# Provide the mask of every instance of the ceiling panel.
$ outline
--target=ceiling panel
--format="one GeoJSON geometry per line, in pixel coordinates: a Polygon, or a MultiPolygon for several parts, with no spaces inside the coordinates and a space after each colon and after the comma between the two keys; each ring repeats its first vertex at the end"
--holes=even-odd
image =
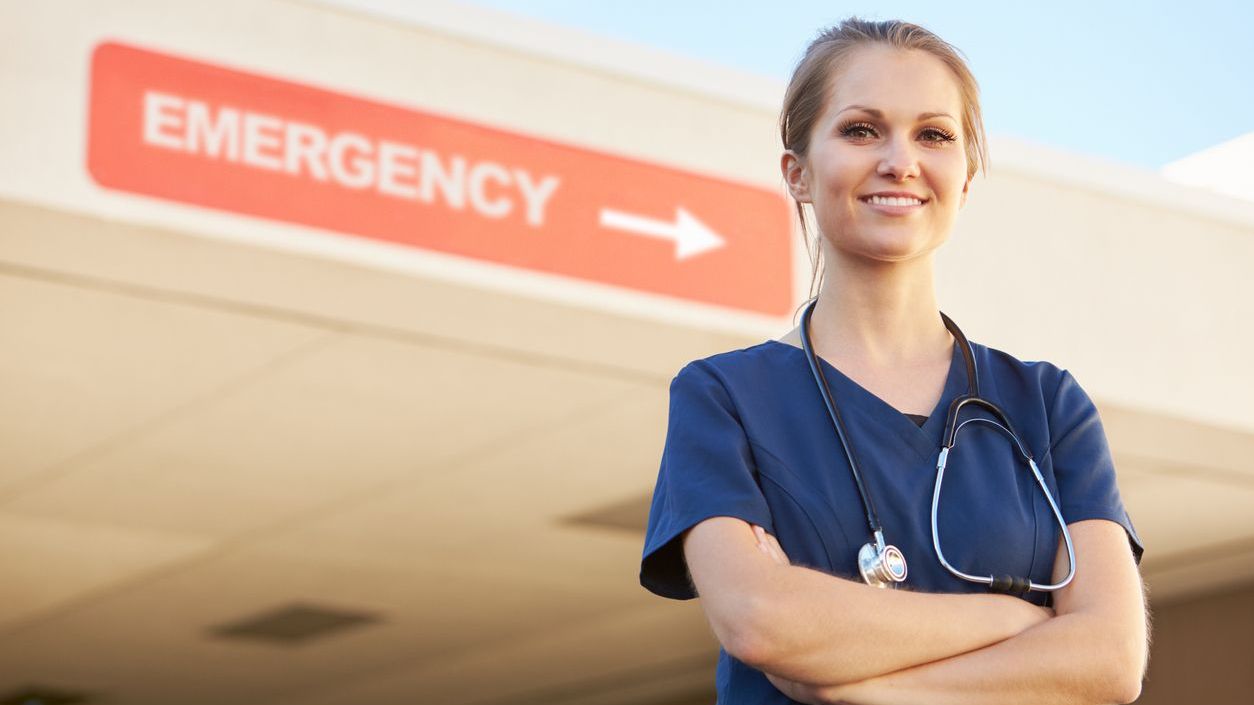
{"type": "Polygon", "coordinates": [[[327,331],[295,324],[105,290],[85,289],[52,280],[0,275],[0,389],[0,500],[41,473],[100,451],[159,420],[217,396],[275,360],[322,339],[327,331]]]}
{"type": "Polygon", "coordinates": [[[1243,476],[1201,467],[1189,467],[1142,459],[1124,463],[1124,467],[1139,466],[1136,472],[1120,471],[1120,488],[1125,505],[1146,548],[1142,571],[1151,589],[1151,600],[1160,604],[1254,579],[1254,486],[1243,476]]]}
{"type": "Polygon", "coordinates": [[[138,528],[159,529],[223,537],[297,520],[300,514],[375,493],[391,493],[392,485],[460,472],[471,460],[610,404],[636,385],[562,367],[344,333],[315,350],[293,358],[199,406],[100,451],[8,501],[8,511],[39,516],[63,516],[138,528]]]}
{"type": "Polygon", "coordinates": [[[708,696],[717,660],[718,645],[696,602],[657,601],[650,607],[620,610],[573,625],[539,630],[529,638],[506,641],[472,652],[457,653],[442,659],[414,662],[406,667],[345,683],[324,693],[312,691],[279,700],[271,705],[335,705],[364,702],[380,705],[410,705],[415,702],[466,705],[486,702],[495,705],[603,705],[662,701],[658,693],[690,692],[695,683],[703,683],[708,696]]]}
{"type": "Polygon", "coordinates": [[[165,705],[171,692],[181,692],[180,703],[262,702],[283,692],[312,690],[380,672],[389,672],[492,647],[620,611],[621,605],[604,598],[590,599],[574,581],[565,590],[546,585],[543,589],[459,574],[455,565],[441,571],[416,567],[399,558],[389,570],[311,561],[244,548],[216,555],[196,565],[168,571],[127,590],[112,593],[25,626],[0,642],[0,691],[33,681],[67,684],[115,696],[122,703],[165,705]],[[379,613],[383,622],[294,647],[226,640],[207,636],[208,629],[295,601],[379,613]]]}
{"type": "Polygon", "coordinates": [[[3,577],[0,581],[0,633],[10,632],[29,621],[68,605],[91,600],[94,596],[163,566],[194,558],[208,547],[208,542],[200,537],[101,526],[80,522],[18,516],[0,511],[0,564],[3,577]]]}
{"type": "Polygon", "coordinates": [[[664,432],[655,420],[666,405],[666,390],[650,389],[624,393],[617,404],[579,415],[494,448],[468,461],[408,479],[358,502],[348,502],[260,541],[272,549],[365,565],[388,565],[401,555],[425,565],[453,564],[470,573],[542,585],[566,585],[574,578],[590,593],[644,597],[637,583],[644,524],[625,531],[572,520],[652,489],[664,432]]]}
{"type": "Polygon", "coordinates": [[[1120,484],[1122,496],[1134,523],[1146,546],[1145,563],[1150,569],[1155,562],[1194,551],[1213,542],[1254,537],[1254,486],[1219,481],[1200,474],[1188,476],[1147,473],[1134,475],[1121,475],[1120,484]]]}

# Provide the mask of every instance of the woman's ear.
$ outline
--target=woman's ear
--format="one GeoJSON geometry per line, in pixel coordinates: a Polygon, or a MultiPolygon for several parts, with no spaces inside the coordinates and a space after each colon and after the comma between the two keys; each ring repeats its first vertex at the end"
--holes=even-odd
{"type": "Polygon", "coordinates": [[[782,176],[792,198],[801,204],[811,202],[809,191],[809,174],[803,159],[791,150],[785,150],[781,157],[780,167],[782,176]]]}
{"type": "Polygon", "coordinates": [[[960,199],[959,209],[962,209],[966,202],[969,190],[971,183],[971,178],[969,178],[965,181],[960,199]]]}

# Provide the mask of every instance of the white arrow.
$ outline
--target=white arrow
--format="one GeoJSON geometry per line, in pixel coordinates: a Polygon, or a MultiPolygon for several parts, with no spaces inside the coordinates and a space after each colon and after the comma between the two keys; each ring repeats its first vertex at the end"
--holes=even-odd
{"type": "Polygon", "coordinates": [[[673,240],[676,244],[676,258],[680,260],[722,247],[725,243],[724,239],[680,206],[676,211],[674,222],[670,222],[604,208],[600,212],[600,226],[658,238],[673,240]]]}

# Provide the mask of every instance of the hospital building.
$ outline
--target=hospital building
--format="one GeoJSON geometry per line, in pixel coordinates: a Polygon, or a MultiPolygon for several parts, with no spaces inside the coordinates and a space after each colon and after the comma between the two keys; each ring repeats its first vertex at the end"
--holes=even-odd
{"type": "MultiPolygon", "coordinates": [[[[0,72],[0,705],[344,705],[694,705],[714,702],[718,643],[697,601],[663,600],[638,584],[644,530],[665,433],[669,382],[687,361],[773,339],[794,327],[811,287],[811,262],[779,174],[781,81],[449,0],[221,0],[213,3],[61,0],[5,4],[0,72]]],[[[1254,678],[1254,373],[1254,201],[1169,179],[1167,175],[1003,136],[991,125],[989,175],[977,178],[952,238],[937,254],[937,298],[973,340],[1029,360],[1057,360],[1098,403],[1127,510],[1143,541],[1155,639],[1141,703],[1247,703],[1254,678]]]]}

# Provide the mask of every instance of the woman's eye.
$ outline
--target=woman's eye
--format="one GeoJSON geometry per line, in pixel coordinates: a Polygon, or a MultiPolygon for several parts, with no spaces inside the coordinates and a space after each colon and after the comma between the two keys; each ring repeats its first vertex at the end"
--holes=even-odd
{"type": "Polygon", "coordinates": [[[929,128],[922,133],[925,137],[926,141],[942,143],[945,142],[951,142],[956,139],[955,135],[947,131],[937,128],[929,128]]]}
{"type": "Polygon", "coordinates": [[[868,136],[873,136],[875,133],[874,127],[866,123],[851,123],[841,127],[840,133],[844,136],[858,138],[862,138],[868,136]]]}

